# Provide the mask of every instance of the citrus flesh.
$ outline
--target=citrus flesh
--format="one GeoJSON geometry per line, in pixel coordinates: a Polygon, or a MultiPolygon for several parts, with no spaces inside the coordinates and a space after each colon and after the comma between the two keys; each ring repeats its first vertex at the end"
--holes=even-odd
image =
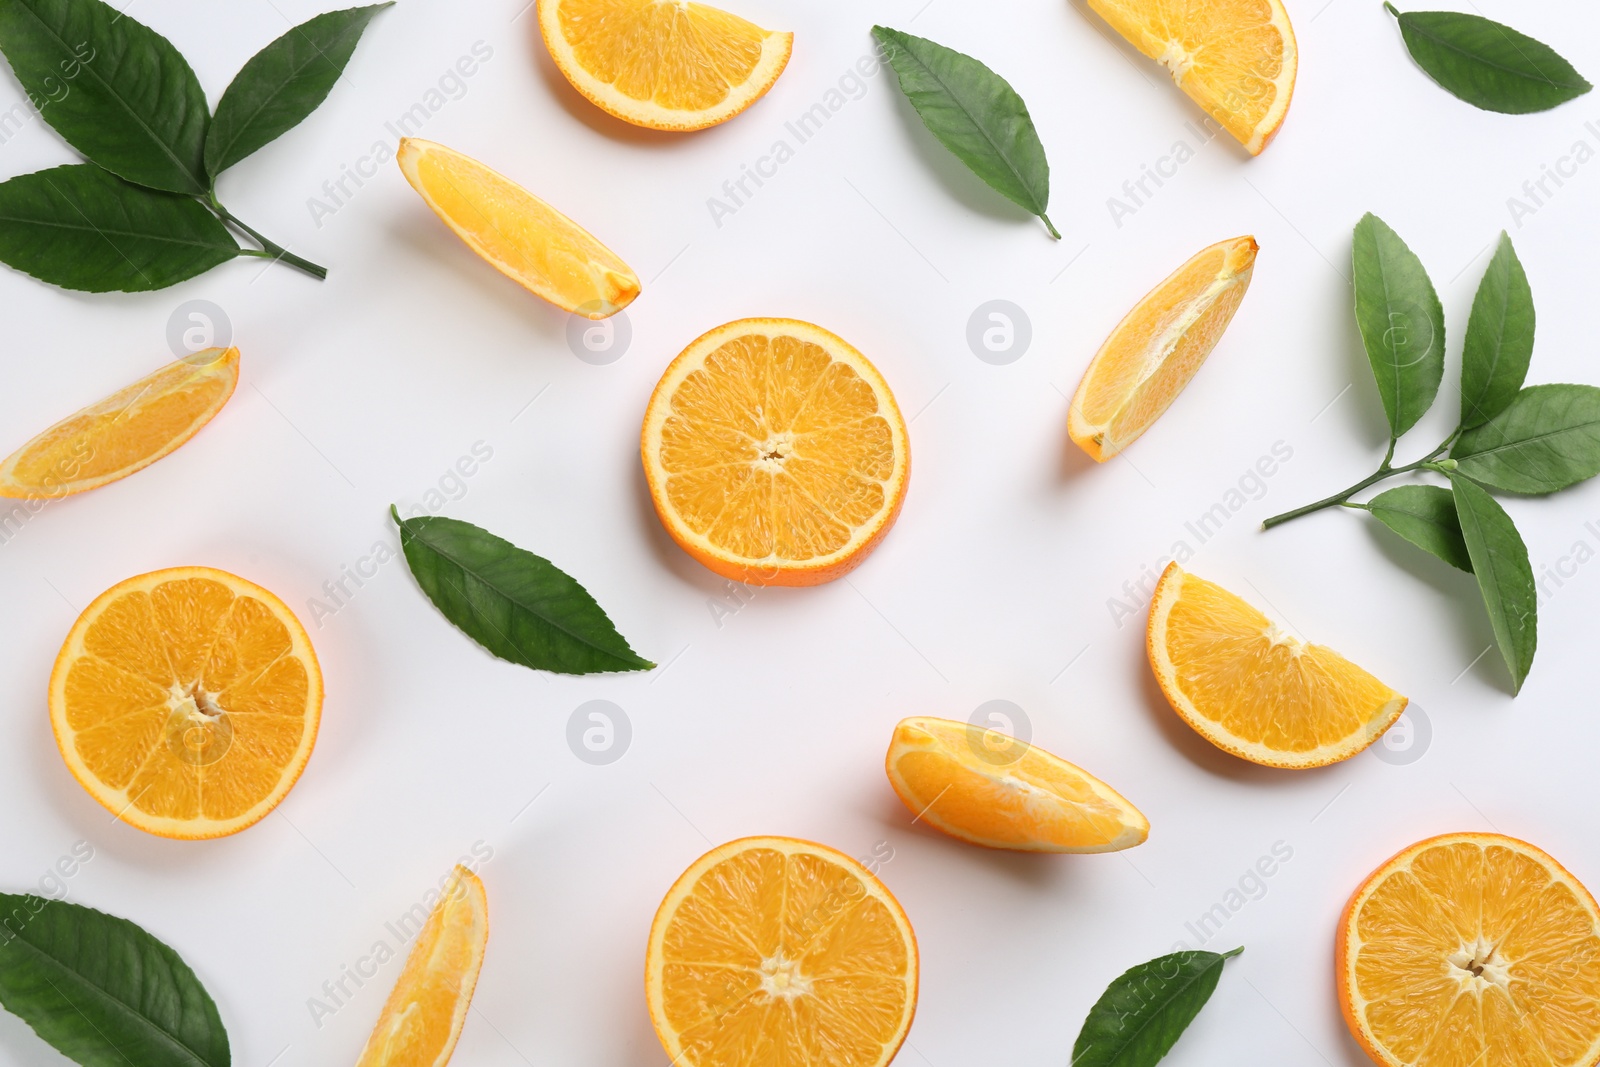
{"type": "Polygon", "coordinates": [[[953,720],[913,716],[897,724],[885,765],[894,791],[919,820],[959,839],[988,848],[1055,853],[1093,853],[1117,851],[1143,843],[1149,835],[1149,822],[1132,804],[1098,778],[1043,750],[992,730],[953,720]]]}
{"type": "Polygon", "coordinates": [[[637,125],[660,130],[683,131],[701,129],[733,118],[765,94],[783,71],[792,51],[793,33],[769,31],[723,10],[684,0],[538,0],[538,14],[542,35],[558,68],[581,94],[610,114],[637,125]]]}
{"type": "Polygon", "coordinates": [[[321,674],[307,634],[284,603],[268,591],[235,575],[205,567],[183,567],[130,578],[98,597],[78,619],[59,654],[51,678],[49,703],[53,732],[70,771],[95,799],[125,823],[156,835],[175,838],[211,838],[235,833],[257,822],[277,806],[299,778],[315,744],[323,694],[321,674]]]}
{"type": "Polygon", "coordinates": [[[127,477],[168,455],[195,436],[231,399],[239,377],[239,350],[211,348],[180,359],[46,429],[0,463],[0,497],[59,498],[93,489],[127,477]]]}
{"type": "Polygon", "coordinates": [[[836,336],[809,323],[783,319],[745,319],[722,326],[695,341],[671,363],[652,394],[643,425],[641,451],[648,484],[658,515],[672,537],[695,559],[722,576],[752,584],[813,585],[842,576],[865,559],[898,517],[909,472],[909,446],[904,422],[886,382],[862,354],[836,336]]]}
{"type": "Polygon", "coordinates": [[[1099,463],[1115,456],[1140,436],[1164,413],[1202,366],[1232,320],[1250,284],[1258,246],[1252,237],[1247,236],[1216,243],[1194,256],[1147,295],[1121,321],[1095,355],[1081,381],[1069,407],[1068,427],[1071,439],[1099,463]]]}
{"type": "Polygon", "coordinates": [[[878,1067],[892,1061],[910,1026],[918,997],[918,956],[915,938],[904,912],[882,883],[857,861],[828,847],[790,838],[762,837],[737,840],[710,851],[689,868],[671,888],[652,923],[646,963],[646,992],[652,1022],[673,1064],[688,1067],[878,1067]]]}
{"type": "Polygon", "coordinates": [[[1158,683],[1176,712],[1198,732],[1224,751],[1264,765],[1294,769],[1321,766],[1349,758],[1369,746],[1400,717],[1408,700],[1326,646],[1309,644],[1283,630],[1243,599],[1215,584],[1187,573],[1174,562],[1163,573],[1152,600],[1147,635],[1148,655],[1158,683]]]}
{"type": "Polygon", "coordinates": [[[1176,84],[1253,155],[1260,153],[1280,129],[1294,92],[1298,58],[1294,33],[1281,0],[1088,0],[1089,6],[1141,52],[1165,66],[1176,84]]]}
{"type": "Polygon", "coordinates": [[[1336,948],[1336,973],[1344,1016],[1353,1036],[1375,1063],[1393,1067],[1591,1067],[1600,1061],[1600,911],[1589,891],[1556,861],[1533,845],[1497,834],[1461,833],[1432,838],[1409,847],[1379,868],[1357,889],[1343,913],[1336,948]]]}
{"type": "Polygon", "coordinates": [[[594,319],[608,318],[632,302],[640,293],[639,279],[622,259],[569,218],[516,183],[474,159],[435,142],[404,137],[396,157],[408,181],[430,207],[471,249],[502,273],[563,310],[594,319]]]}

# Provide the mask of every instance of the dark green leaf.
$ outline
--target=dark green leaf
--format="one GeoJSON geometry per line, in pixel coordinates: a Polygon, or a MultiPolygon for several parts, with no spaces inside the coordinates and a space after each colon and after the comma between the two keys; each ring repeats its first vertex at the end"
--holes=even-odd
{"type": "Polygon", "coordinates": [[[1470,479],[1454,472],[1451,477],[1461,528],[1498,645],[1513,679],[1513,693],[1519,691],[1533,663],[1537,642],[1537,589],[1527,550],[1513,522],[1496,499],[1470,479]]]}
{"type": "Polygon", "coordinates": [[[979,61],[931,41],[877,25],[872,32],[897,75],[900,87],[930,132],[990,186],[1026,210],[1040,217],[1055,238],[1060,236],[1046,215],[1049,199],[1049,167],[1045,152],[1025,103],[1006,81],[979,61]]]}
{"type": "Polygon", "coordinates": [[[89,160],[139,185],[196,196],[209,188],[203,165],[203,149],[210,115],[205,96],[188,62],[166,38],[100,0],[0,0],[0,46],[22,85],[49,124],[89,160]]]}
{"type": "Polygon", "coordinates": [[[74,164],[20,176],[0,183],[0,261],[60,287],[94,292],[158,290],[198,275],[240,254],[239,246],[217,218],[194,199],[135,186],[91,164],[74,164]]]}
{"type": "Polygon", "coordinates": [[[1473,567],[1463,536],[1453,496],[1449,489],[1437,486],[1411,485],[1388,490],[1361,506],[1386,526],[1411,543],[1453,566],[1470,573],[1473,567]]]}
{"type": "Polygon", "coordinates": [[[0,1004],[27,1022],[42,1039],[83,1067],[227,1067],[231,1061],[228,1039],[215,1004],[193,972],[173,950],[132,923],[79,905],[32,896],[0,895],[0,1004]]]}
{"type": "Polygon", "coordinates": [[[1225,954],[1203,951],[1186,951],[1163,956],[1132,968],[1112,982],[1090,1012],[1075,1043],[1070,1067],[1149,1067],[1163,1058],[1204,1006],[1216,988],[1226,960],[1244,950],[1238,949],[1225,954]]]}
{"type": "Polygon", "coordinates": [[[1355,309],[1359,327],[1394,439],[1413,427],[1433,403],[1443,375],[1445,337],[1443,311],[1432,284],[1420,261],[1390,227],[1370,212],[1356,226],[1353,245],[1355,309]]]}
{"type": "Polygon", "coordinates": [[[419,517],[403,521],[393,507],[390,512],[400,528],[403,553],[421,589],[452,623],[497,657],[531,668],[569,674],[648,670],[656,665],[636,655],[601,608],[580,584],[548,561],[468,523],[441,517],[419,517]]]}
{"type": "Polygon", "coordinates": [[[1530,362],[1534,343],[1536,317],[1531,288],[1508,235],[1502,232],[1496,251],[1477,291],[1468,325],[1463,351],[1461,425],[1467,427],[1479,426],[1504,410],[1522,387],[1530,362]]]}
{"type": "Polygon", "coordinates": [[[1569,63],[1548,46],[1509,27],[1478,15],[1452,12],[1398,12],[1391,3],[1384,6],[1398,18],[1403,39],[1414,60],[1436,83],[1463,100],[1488,111],[1517,114],[1548,110],[1589,91],[1593,87],[1569,63]]]}
{"type": "Polygon", "coordinates": [[[345,68],[366,26],[380,10],[392,6],[391,2],[321,14],[288,31],[248,61],[223,94],[205,142],[204,164],[211,179],[300,123],[324,101],[345,68]]]}
{"type": "Polygon", "coordinates": [[[1551,384],[1528,387],[1520,391],[1506,408],[1487,423],[1463,433],[1451,450],[1463,473],[1481,483],[1505,491],[1529,494],[1552,493],[1600,474],[1600,389],[1589,385],[1551,384]]]}

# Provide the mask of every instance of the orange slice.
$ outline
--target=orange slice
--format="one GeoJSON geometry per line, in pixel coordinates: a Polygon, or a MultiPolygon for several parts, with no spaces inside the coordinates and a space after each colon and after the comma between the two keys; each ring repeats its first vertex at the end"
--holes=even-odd
{"type": "Polygon", "coordinates": [[[1367,748],[1399,718],[1409,701],[1328,647],[1306,643],[1280,628],[1246,601],[1219,586],[1192,575],[1173,563],[1165,569],[1153,597],[1147,632],[1148,655],[1158,683],[1176,712],[1212,744],[1239,757],[1270,766],[1295,769],[1322,766],[1346,759],[1367,748]]]}
{"type": "Polygon", "coordinates": [[[1233,318],[1250,284],[1258,246],[1252,237],[1244,236],[1215,244],[1199,252],[1142,299],[1115,328],[1091,361],[1070,404],[1068,424],[1070,438],[1099,463],[1121,452],[1148,429],[1173,402],[1198,371],[1233,318]]]}
{"type": "Polygon", "coordinates": [[[644,419],[641,450],[649,489],[661,522],[682,548],[714,572],[737,581],[766,585],[812,585],[836,579],[860,564],[884,536],[899,514],[910,469],[906,427],[887,383],[861,353],[835,335],[812,324],[788,319],[746,319],[724,325],[698,338],[670,364],[652,394],[644,419]]]}
{"type": "Polygon", "coordinates": [[[646,965],[646,992],[652,1022],[672,1063],[678,1067],[881,1067],[891,1061],[907,1035],[916,1006],[919,968],[916,938],[902,909],[882,883],[857,861],[830,848],[790,838],[757,836],[728,843],[702,856],[676,882],[660,906],[651,929],[646,965]]]}
{"type": "Polygon", "coordinates": [[[1177,85],[1253,155],[1260,153],[1280,129],[1293,95],[1298,60],[1295,36],[1281,0],[1088,0],[1089,6],[1141,52],[1165,66],[1177,85]]]}
{"type": "Polygon", "coordinates": [[[323,691],[321,673],[308,636],[287,606],[269,591],[229,573],[204,567],[181,567],[127,579],[99,596],[76,621],[56,661],[50,682],[49,707],[56,740],[71,773],[94,798],[125,823],[163,837],[190,839],[221,837],[248,828],[271,812],[295,784],[309,759],[319,726],[323,691]]]}
{"type": "Polygon", "coordinates": [[[1600,1059],[1600,907],[1581,883],[1546,853],[1522,841],[1496,834],[1464,833],[1436,837],[1413,845],[1383,865],[1358,888],[1343,913],[1336,948],[1336,973],[1343,1013],[1353,1036],[1375,1063],[1393,1067],[1593,1067],[1600,1059]]]}
{"type": "Polygon", "coordinates": [[[230,400],[239,379],[239,350],[212,348],[184,357],[50,427],[0,463],[0,496],[36,499],[66,497],[120,480],[167,456],[195,436],[230,400]]]}
{"type": "Polygon", "coordinates": [[[409,953],[407,961],[358,1060],[357,1067],[443,1067],[449,1062],[465,1022],[484,958],[488,934],[487,898],[482,882],[472,871],[458,865],[409,953]]]}
{"type": "Polygon", "coordinates": [[[627,122],[657,130],[692,131],[721,123],[745,110],[768,92],[784,69],[792,52],[793,33],[770,31],[717,8],[685,0],[538,0],[538,17],[544,40],[557,66],[578,91],[602,109],[627,122]]]}
{"type": "Polygon", "coordinates": [[[887,774],[897,795],[919,819],[952,836],[983,847],[1031,852],[1094,853],[1117,851],[1143,843],[1149,835],[1149,822],[1135,807],[1104,782],[1052,754],[994,730],[947,719],[916,717],[898,723],[886,759],[887,774]]]}
{"type": "Polygon", "coordinates": [[[615,314],[638,297],[641,287],[638,277],[621,258],[566,216],[509,179],[477,161],[443,145],[421,139],[403,138],[396,156],[404,175],[431,209],[479,256],[533,293],[564,310],[598,320],[615,314]]]}

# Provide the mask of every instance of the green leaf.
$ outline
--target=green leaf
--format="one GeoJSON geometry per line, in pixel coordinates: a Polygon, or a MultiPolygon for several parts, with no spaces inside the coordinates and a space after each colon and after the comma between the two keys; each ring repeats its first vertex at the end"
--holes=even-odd
{"type": "Polygon", "coordinates": [[[1419,260],[1387,224],[1369,212],[1355,228],[1353,247],[1355,311],[1363,341],[1376,381],[1394,440],[1412,428],[1433,403],[1443,376],[1445,337],[1443,310],[1430,279],[1419,260]]]}
{"type": "Polygon", "coordinates": [[[1462,473],[1478,482],[1505,491],[1528,494],[1545,494],[1555,492],[1600,474],[1600,389],[1590,385],[1548,384],[1521,389],[1507,407],[1486,424],[1464,432],[1455,443],[1451,453],[1462,473]]]}
{"type": "Polygon", "coordinates": [[[288,31],[249,60],[223,94],[205,141],[204,162],[210,180],[300,123],[321,105],[346,67],[365,28],[379,11],[392,6],[391,2],[321,14],[288,31]]]}
{"type": "Polygon", "coordinates": [[[83,906],[31,896],[0,895],[0,1004],[26,1022],[43,1040],[84,1067],[229,1067],[229,1041],[212,998],[176,952],[132,923],[83,906]]]}
{"type": "Polygon", "coordinates": [[[447,619],[495,656],[527,667],[568,674],[647,670],[656,665],[637,656],[593,598],[578,582],[546,560],[467,522],[427,516],[403,520],[392,506],[391,515],[400,528],[403,553],[420,587],[447,619]]]}
{"type": "Polygon", "coordinates": [[[166,38],[100,0],[0,0],[0,47],[22,85],[50,125],[88,159],[132,182],[160,190],[197,195],[209,188],[202,163],[209,116],[206,98],[190,65],[166,38]]]}
{"type": "Polygon", "coordinates": [[[1452,490],[1437,486],[1411,485],[1388,490],[1360,506],[1407,541],[1453,566],[1470,573],[1473,567],[1463,536],[1452,490]]]}
{"type": "Polygon", "coordinates": [[[1464,343],[1462,372],[1461,425],[1470,428],[1488,421],[1507,407],[1522,387],[1530,363],[1534,342],[1536,317],[1531,288],[1508,235],[1502,232],[1498,247],[1481,282],[1474,301],[1464,343]]]}
{"type": "Polygon", "coordinates": [[[220,221],[194,199],[135,186],[91,164],[72,164],[17,177],[0,184],[0,261],[62,288],[95,292],[156,290],[189,279],[241,254],[239,246],[220,221]]]}
{"type": "Polygon", "coordinates": [[[1045,152],[1025,103],[1007,82],[980,61],[931,41],[879,25],[871,31],[897,75],[899,85],[929,131],[987,184],[1043,221],[1053,237],[1061,237],[1046,215],[1049,199],[1049,167],[1045,152]]]}
{"type": "Polygon", "coordinates": [[[1589,92],[1592,86],[1562,57],[1546,45],[1511,28],[1478,15],[1442,11],[1400,13],[1391,3],[1384,7],[1397,18],[1406,47],[1417,64],[1444,89],[1480,109],[1513,114],[1544,111],[1589,92]]]}
{"type": "Polygon", "coordinates": [[[1163,1058],[1204,1006],[1216,988],[1226,960],[1242,952],[1242,948],[1223,954],[1206,951],[1186,951],[1163,956],[1132,968],[1114,980],[1092,1008],[1075,1043],[1070,1067],[1149,1067],[1163,1058]]]}
{"type": "Polygon", "coordinates": [[[1519,691],[1531,667],[1537,644],[1537,590],[1528,552],[1511,518],[1488,492],[1457,471],[1450,475],[1462,531],[1499,648],[1513,679],[1513,693],[1519,691]]]}

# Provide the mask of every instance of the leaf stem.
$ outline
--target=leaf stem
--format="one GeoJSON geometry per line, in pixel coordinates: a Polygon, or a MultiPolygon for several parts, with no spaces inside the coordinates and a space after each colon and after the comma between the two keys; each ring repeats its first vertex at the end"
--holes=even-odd
{"type": "Polygon", "coordinates": [[[1412,463],[1397,467],[1391,466],[1395,442],[1391,440],[1387,456],[1378,470],[1366,478],[1345,490],[1299,508],[1266,519],[1262,525],[1263,530],[1268,530],[1299,517],[1334,506],[1364,507],[1348,503],[1350,497],[1378,482],[1400,474],[1423,469],[1435,470],[1440,473],[1448,473],[1442,468],[1433,462],[1450,447],[1460,433],[1459,427],[1443,443],[1422,459],[1412,463]]]}
{"type": "Polygon", "coordinates": [[[1393,4],[1385,0],[1384,7],[1386,11],[1396,18],[1400,17],[1401,13],[1395,8],[1393,4]]]}
{"type": "Polygon", "coordinates": [[[1221,954],[1224,960],[1238,956],[1244,951],[1244,946],[1240,946],[1228,952],[1221,954]]]}
{"type": "Polygon", "coordinates": [[[278,260],[320,280],[324,280],[328,273],[326,268],[296,255],[269,239],[234,215],[217,200],[213,193],[208,198],[208,206],[223,219],[241,230],[262,246],[263,252],[243,250],[244,254],[278,260]]]}
{"type": "Polygon", "coordinates": [[[1046,226],[1048,231],[1052,237],[1059,241],[1063,238],[1046,214],[1041,212],[1039,216],[1046,226]]]}

